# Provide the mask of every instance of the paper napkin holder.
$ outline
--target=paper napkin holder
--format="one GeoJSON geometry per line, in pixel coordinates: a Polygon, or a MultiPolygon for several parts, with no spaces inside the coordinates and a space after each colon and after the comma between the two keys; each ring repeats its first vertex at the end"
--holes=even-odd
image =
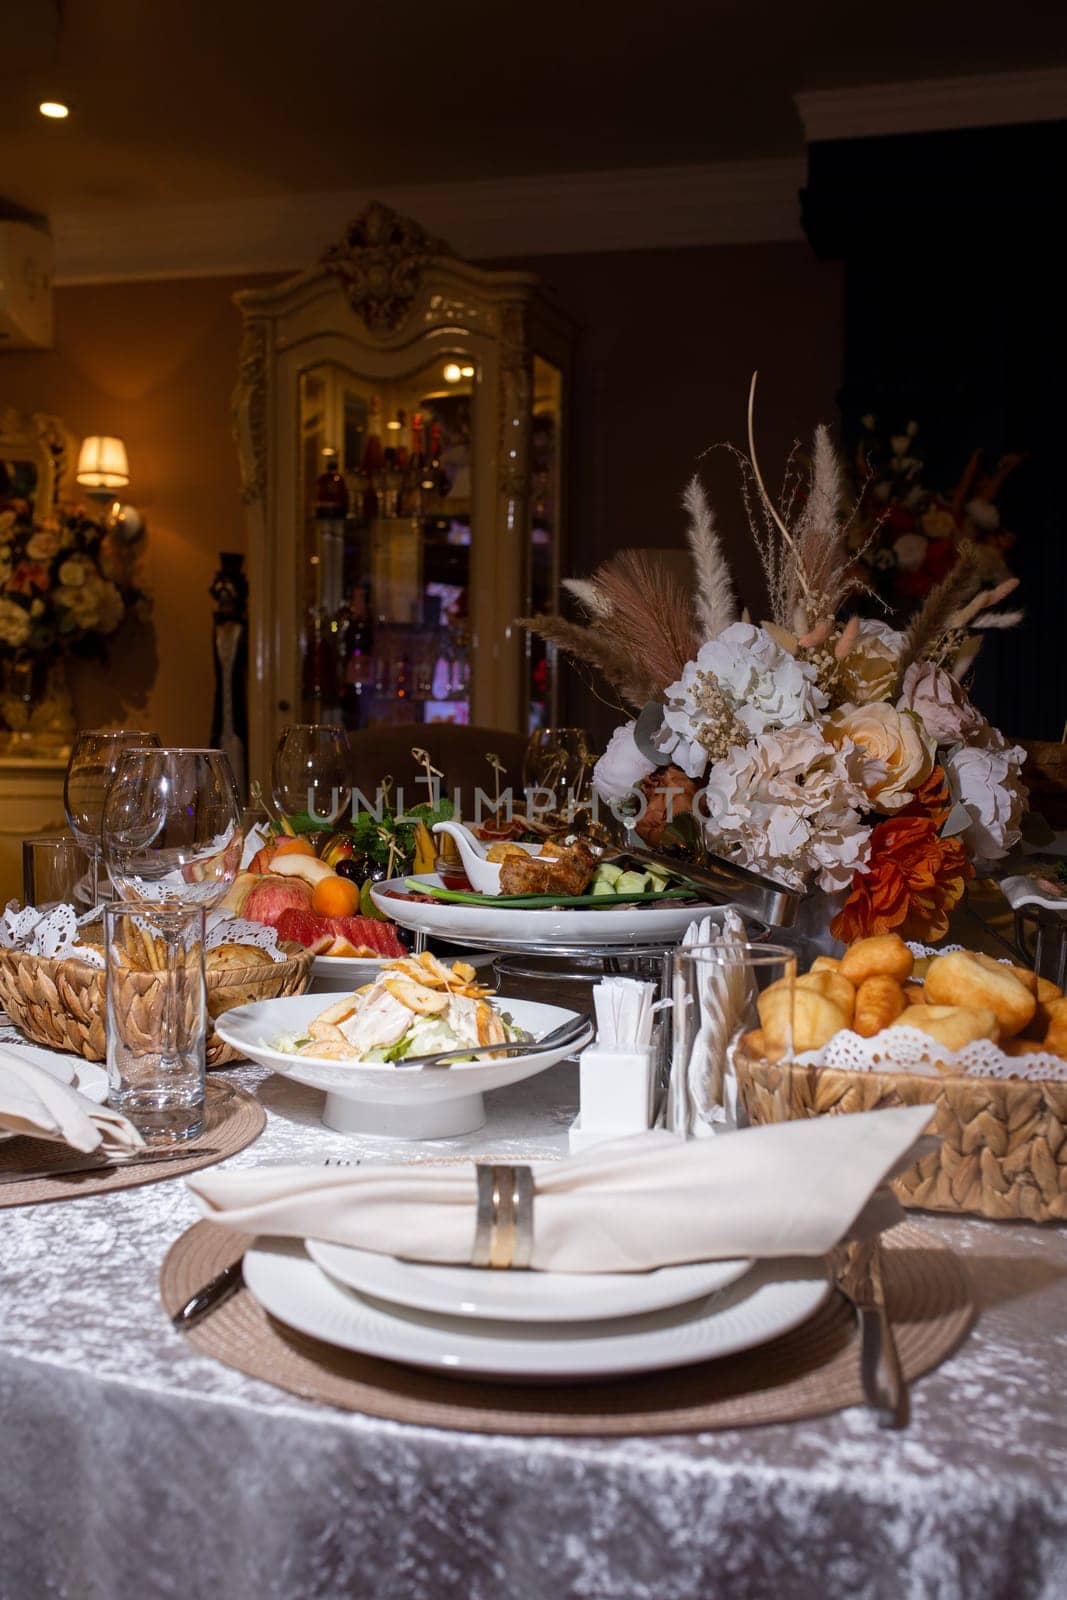
{"type": "Polygon", "coordinates": [[[579,1057],[580,1089],[580,1113],[569,1130],[569,1146],[572,1153],[602,1142],[647,1130],[651,1126],[654,1081],[653,1046],[625,1048],[592,1044],[579,1057]]]}

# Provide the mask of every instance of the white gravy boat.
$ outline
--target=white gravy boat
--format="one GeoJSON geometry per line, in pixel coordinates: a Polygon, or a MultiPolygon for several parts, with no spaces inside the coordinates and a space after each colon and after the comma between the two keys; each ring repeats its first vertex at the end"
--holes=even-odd
{"type": "MultiPolygon", "coordinates": [[[[500,895],[500,864],[485,860],[490,846],[475,836],[465,825],[451,821],[444,821],[432,825],[433,834],[446,834],[454,840],[458,848],[463,868],[474,890],[479,893],[490,895],[500,895]]],[[[531,855],[539,854],[540,844],[520,844],[519,848],[531,855]]]]}

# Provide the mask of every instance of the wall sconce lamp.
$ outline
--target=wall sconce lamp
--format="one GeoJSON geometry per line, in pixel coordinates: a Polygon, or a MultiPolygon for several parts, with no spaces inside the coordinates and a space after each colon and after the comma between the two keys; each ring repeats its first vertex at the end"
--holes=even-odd
{"type": "Polygon", "coordinates": [[[132,543],[144,529],[143,518],[137,509],[116,499],[115,492],[128,486],[130,477],[126,449],[123,439],[107,436],[88,436],[82,442],[75,479],[93,498],[109,501],[108,526],[124,541],[132,543]]]}

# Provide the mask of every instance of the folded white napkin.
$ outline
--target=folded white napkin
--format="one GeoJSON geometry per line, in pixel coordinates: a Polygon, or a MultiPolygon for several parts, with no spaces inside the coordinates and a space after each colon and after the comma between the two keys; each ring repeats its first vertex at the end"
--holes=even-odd
{"type": "Polygon", "coordinates": [[[65,1143],[80,1152],[92,1152],[102,1145],[109,1149],[132,1149],[143,1145],[143,1138],[124,1115],[105,1106],[99,1106],[68,1085],[60,1082],[42,1068],[20,1058],[8,1050],[0,1049],[0,1132],[21,1134],[65,1143]]]}
{"type": "MultiPolygon", "coordinates": [[[[534,1269],[577,1272],[639,1271],[673,1263],[714,1259],[823,1255],[849,1232],[883,1180],[913,1160],[913,1147],[934,1113],[922,1106],[777,1124],[696,1143],[658,1131],[604,1144],[571,1159],[534,1165],[534,1269]]],[[[476,1217],[476,1181],[471,1166],[409,1165],[353,1168],[291,1167],[200,1173],[185,1180],[209,1219],[247,1233],[321,1239],[423,1261],[466,1264],[471,1259],[476,1217]]],[[[878,1219],[883,1227],[901,1215],[889,1196],[889,1210],[878,1219]]]]}

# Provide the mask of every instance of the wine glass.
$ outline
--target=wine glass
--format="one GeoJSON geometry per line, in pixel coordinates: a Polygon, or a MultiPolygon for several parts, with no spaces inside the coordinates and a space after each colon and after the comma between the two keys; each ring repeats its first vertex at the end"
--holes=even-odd
{"type": "Polygon", "coordinates": [[[221,902],[239,869],[243,843],[242,807],[229,758],[218,750],[163,748],[127,751],[121,758],[105,802],[103,825],[104,856],[111,882],[120,900],[210,908],[221,902]]]}
{"type": "Polygon", "coordinates": [[[64,784],[64,807],[69,827],[77,843],[90,857],[90,901],[94,909],[99,902],[99,886],[103,817],[106,796],[123,753],[128,750],[158,748],[159,740],[155,733],[138,730],[86,730],[78,735],[72,748],[64,784]]]}
{"type": "Polygon", "coordinates": [[[553,794],[553,809],[563,811],[584,803],[589,799],[591,772],[595,759],[586,731],[581,728],[550,728],[537,729],[529,739],[523,759],[523,781],[525,789],[541,789],[553,794]]]}
{"type": "Polygon", "coordinates": [[[310,818],[313,824],[322,829],[335,826],[348,809],[352,795],[352,753],[346,730],[341,726],[329,724],[294,724],[284,729],[275,752],[272,765],[272,794],[275,805],[284,818],[310,818]]]}

